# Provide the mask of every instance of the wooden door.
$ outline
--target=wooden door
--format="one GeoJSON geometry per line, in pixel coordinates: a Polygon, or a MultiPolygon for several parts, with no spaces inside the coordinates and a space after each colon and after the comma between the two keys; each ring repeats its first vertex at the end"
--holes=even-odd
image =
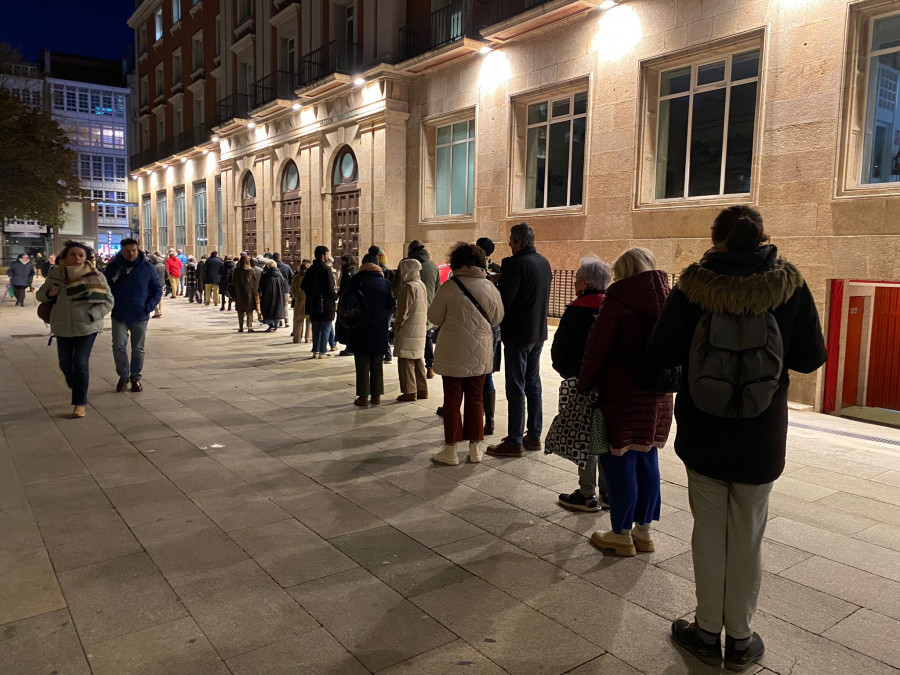
{"type": "Polygon", "coordinates": [[[253,256],[257,256],[257,231],[256,208],[255,200],[244,200],[242,206],[242,250],[253,256]]]}
{"type": "Polygon", "coordinates": [[[298,197],[282,200],[282,240],[283,244],[281,253],[283,261],[294,269],[298,269],[302,259],[301,242],[301,199],[298,197]]]}
{"type": "Polygon", "coordinates": [[[332,227],[333,237],[331,251],[332,255],[337,261],[341,255],[350,254],[359,260],[359,204],[360,190],[346,185],[338,187],[332,197],[332,227]]]}
{"type": "Polygon", "coordinates": [[[869,370],[866,406],[900,410],[900,287],[880,287],[875,289],[875,296],[873,305],[872,332],[870,345],[869,370]]]}
{"type": "Polygon", "coordinates": [[[860,362],[865,298],[858,296],[849,298],[849,313],[847,325],[845,360],[842,390],[842,407],[858,405],[858,392],[860,369],[860,362]]]}

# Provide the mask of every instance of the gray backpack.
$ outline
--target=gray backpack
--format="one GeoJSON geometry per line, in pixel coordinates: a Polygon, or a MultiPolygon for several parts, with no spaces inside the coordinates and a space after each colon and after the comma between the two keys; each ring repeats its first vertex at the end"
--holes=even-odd
{"type": "Polygon", "coordinates": [[[705,312],[696,327],[691,345],[689,367],[689,389],[695,406],[703,412],[719,417],[745,419],[756,418],[769,407],[778,388],[783,368],[784,354],[781,331],[771,311],[756,315],[705,312]]]}

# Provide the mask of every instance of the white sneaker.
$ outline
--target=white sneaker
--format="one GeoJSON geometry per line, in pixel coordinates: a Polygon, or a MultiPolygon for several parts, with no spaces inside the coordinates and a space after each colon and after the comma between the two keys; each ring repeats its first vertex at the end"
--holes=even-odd
{"type": "Polygon", "coordinates": [[[481,463],[485,452],[482,443],[477,441],[473,441],[469,443],[469,450],[468,461],[472,463],[481,463]]]}
{"type": "Polygon", "coordinates": [[[434,454],[431,458],[433,462],[448,465],[458,465],[459,461],[455,443],[447,443],[443,446],[442,450],[434,454]]]}

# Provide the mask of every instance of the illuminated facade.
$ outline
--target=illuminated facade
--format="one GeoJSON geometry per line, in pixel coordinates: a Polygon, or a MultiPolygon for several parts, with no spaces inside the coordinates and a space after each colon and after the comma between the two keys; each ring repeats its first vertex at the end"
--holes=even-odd
{"type": "MultiPolygon", "coordinates": [[[[225,252],[279,250],[293,261],[325,242],[335,254],[381,245],[395,264],[411,239],[422,239],[437,258],[455,241],[492,236],[502,258],[509,226],[523,219],[535,226],[539,248],[557,269],[571,269],[589,251],[611,260],[632,244],[652,248],[662,268],[676,272],[706,251],[712,217],[725,204],[746,203],[758,206],[779,248],[803,269],[826,322],[838,322],[831,352],[841,354],[829,370],[844,382],[846,372],[859,374],[857,392],[849,385],[845,402],[865,397],[876,348],[869,342],[858,356],[842,354],[852,298],[865,298],[866,338],[877,333],[876,284],[900,279],[900,86],[900,0],[783,0],[779,2],[631,0],[392,1],[388,0],[199,2],[173,10],[171,0],[143,1],[130,21],[138,32],[161,30],[138,72],[157,95],[142,112],[148,154],[132,166],[143,201],[142,225],[153,243],[183,241],[191,251],[194,187],[202,182],[208,244],[225,252]],[[190,38],[202,30],[185,19],[189,11],[216,28],[215,48],[205,50],[203,85],[154,85],[153,73],[167,77],[173,63],[185,63],[190,38]],[[168,147],[170,125],[195,128],[187,89],[203,90],[207,128],[168,147]],[[834,281],[848,280],[841,301],[832,291],[834,281]],[[183,26],[169,25],[176,14],[183,26]]],[[[827,382],[797,377],[793,398],[818,403],[829,398],[827,382]]],[[[900,354],[895,363],[876,364],[879,371],[900,373],[900,354]]]]}

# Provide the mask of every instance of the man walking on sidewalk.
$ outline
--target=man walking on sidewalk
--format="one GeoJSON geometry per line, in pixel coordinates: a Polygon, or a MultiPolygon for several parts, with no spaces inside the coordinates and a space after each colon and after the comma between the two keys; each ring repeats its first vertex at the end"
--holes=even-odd
{"type": "Polygon", "coordinates": [[[504,259],[498,284],[504,307],[504,316],[501,326],[501,340],[504,346],[506,391],[508,406],[508,434],[501,443],[488,447],[487,454],[504,457],[523,457],[526,450],[540,450],[542,425],[542,392],[540,376],[540,358],[542,347],[548,336],[547,320],[552,272],[549,262],[535,250],[534,232],[529,224],[522,222],[511,227],[509,243],[513,255],[504,259]],[[526,400],[527,404],[527,428],[526,423],[526,400]]]}
{"type": "Polygon", "coordinates": [[[150,314],[159,304],[162,294],[162,288],[157,270],[138,249],[138,241],[128,238],[121,241],[121,250],[110,262],[104,271],[115,300],[111,317],[113,354],[119,379],[116,388],[117,392],[123,392],[130,381],[133,393],[142,391],[141,381],[144,358],[144,343],[150,314]],[[129,331],[131,336],[131,354],[130,365],[127,350],[129,331]]]}

